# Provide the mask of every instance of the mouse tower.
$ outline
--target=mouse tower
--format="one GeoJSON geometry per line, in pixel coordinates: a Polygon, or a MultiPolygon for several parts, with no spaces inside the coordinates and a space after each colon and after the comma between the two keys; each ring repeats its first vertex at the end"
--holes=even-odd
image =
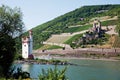
{"type": "Polygon", "coordinates": [[[32,51],[33,49],[33,42],[32,31],[30,29],[29,34],[28,38],[26,35],[26,37],[22,37],[22,57],[25,59],[29,59],[27,58],[32,59],[33,59],[32,51]]]}

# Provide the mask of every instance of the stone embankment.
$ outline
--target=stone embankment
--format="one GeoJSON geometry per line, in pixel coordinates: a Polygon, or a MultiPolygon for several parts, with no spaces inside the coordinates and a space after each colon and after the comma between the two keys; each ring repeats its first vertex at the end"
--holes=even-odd
{"type": "Polygon", "coordinates": [[[98,54],[109,55],[113,56],[120,55],[120,48],[113,48],[109,49],[99,48],[80,48],[76,49],[64,49],[66,50],[61,49],[47,50],[44,51],[44,52],[41,50],[34,50],[33,54],[34,53],[35,53],[34,56],[40,56],[42,54],[47,54],[45,55],[50,54],[67,54],[65,55],[70,54],[68,55],[72,54],[76,54],[80,55],[86,53],[90,54],[93,53],[98,54]]]}

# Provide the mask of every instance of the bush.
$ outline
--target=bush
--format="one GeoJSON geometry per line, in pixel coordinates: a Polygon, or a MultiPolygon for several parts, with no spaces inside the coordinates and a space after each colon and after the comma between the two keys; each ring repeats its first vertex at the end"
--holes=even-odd
{"type": "Polygon", "coordinates": [[[42,74],[39,75],[39,80],[68,80],[65,74],[65,72],[67,68],[66,66],[63,70],[58,70],[57,66],[56,65],[54,69],[51,69],[51,68],[46,71],[43,69],[42,70],[42,74]]]}
{"type": "Polygon", "coordinates": [[[27,72],[22,71],[22,69],[21,68],[17,68],[17,71],[13,74],[13,78],[16,79],[21,79],[19,78],[23,79],[30,78],[30,74],[27,72]]]}
{"type": "Polygon", "coordinates": [[[8,75],[10,67],[11,67],[14,60],[15,52],[16,54],[16,49],[15,44],[16,46],[15,37],[20,35],[23,30],[24,25],[22,21],[22,14],[19,8],[13,8],[13,9],[7,6],[3,5],[1,6],[0,7],[0,77],[3,77],[8,78],[9,75],[8,75]]]}

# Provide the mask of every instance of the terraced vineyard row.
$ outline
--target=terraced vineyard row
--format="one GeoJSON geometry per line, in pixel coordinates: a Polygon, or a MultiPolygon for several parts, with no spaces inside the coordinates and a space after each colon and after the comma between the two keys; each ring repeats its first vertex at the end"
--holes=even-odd
{"type": "Polygon", "coordinates": [[[53,36],[46,41],[46,42],[57,43],[63,43],[70,38],[70,36],[58,35],[53,35],[53,36]]]}
{"type": "Polygon", "coordinates": [[[120,48],[120,37],[119,36],[115,36],[115,41],[113,45],[114,48],[120,48]]]}

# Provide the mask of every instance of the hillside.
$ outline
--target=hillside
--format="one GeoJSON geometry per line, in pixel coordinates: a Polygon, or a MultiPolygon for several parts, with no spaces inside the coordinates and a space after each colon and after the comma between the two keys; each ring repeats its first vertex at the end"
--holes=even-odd
{"type": "MultiPolygon", "coordinates": [[[[88,23],[89,23],[90,20],[94,17],[110,16],[111,17],[118,16],[118,12],[120,11],[120,5],[96,5],[94,6],[84,6],[68,13],[67,13],[52,20],[38,26],[32,29],[33,33],[34,38],[33,36],[34,42],[33,41],[34,47],[34,49],[38,49],[41,45],[41,42],[45,41],[53,34],[58,34],[68,32],[72,32],[70,33],[75,32],[82,30],[74,27],[73,28],[69,28],[69,26],[78,25],[84,25],[88,23]]],[[[88,27],[83,26],[82,29],[84,30],[89,29],[88,27]]],[[[23,35],[27,35],[26,33],[23,35]]],[[[114,22],[113,24],[115,24],[114,22]]]]}

